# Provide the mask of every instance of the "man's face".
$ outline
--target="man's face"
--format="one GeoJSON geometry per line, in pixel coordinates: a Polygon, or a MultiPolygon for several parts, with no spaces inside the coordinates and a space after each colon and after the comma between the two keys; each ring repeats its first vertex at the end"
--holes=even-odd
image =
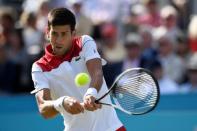
{"type": "Polygon", "coordinates": [[[48,37],[49,37],[50,43],[51,43],[54,55],[62,56],[63,55],[67,53],[67,51],[71,48],[72,44],[72,38],[73,38],[75,33],[73,32],[75,31],[71,31],[71,29],[69,25],[59,25],[55,26],[51,26],[47,33],[48,37]]]}

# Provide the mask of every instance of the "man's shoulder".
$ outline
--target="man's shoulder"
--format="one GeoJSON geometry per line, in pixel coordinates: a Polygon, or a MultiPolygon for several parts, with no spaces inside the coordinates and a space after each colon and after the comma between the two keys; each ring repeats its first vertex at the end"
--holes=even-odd
{"type": "Polygon", "coordinates": [[[39,60],[35,61],[32,65],[32,72],[38,72],[36,71],[42,72],[42,68],[38,65],[40,64],[37,64],[37,61],[39,60]]]}
{"type": "Polygon", "coordinates": [[[87,41],[93,41],[93,38],[91,36],[87,35],[81,35],[83,36],[78,36],[73,39],[73,43],[77,44],[79,46],[83,47],[87,41]]]}
{"type": "Polygon", "coordinates": [[[51,69],[47,66],[47,62],[45,56],[42,56],[41,58],[36,61],[32,64],[32,73],[34,71],[38,71],[43,72],[44,71],[48,71],[51,69]]]}
{"type": "Polygon", "coordinates": [[[89,49],[91,45],[95,45],[92,43],[95,43],[92,37],[88,35],[81,35],[83,36],[78,36],[73,39],[73,43],[75,46],[75,52],[80,52],[84,50],[87,50],[88,47],[89,49]]]}
{"type": "Polygon", "coordinates": [[[81,36],[82,40],[83,45],[84,44],[88,41],[94,41],[92,37],[88,35],[83,35],[81,36]]]}

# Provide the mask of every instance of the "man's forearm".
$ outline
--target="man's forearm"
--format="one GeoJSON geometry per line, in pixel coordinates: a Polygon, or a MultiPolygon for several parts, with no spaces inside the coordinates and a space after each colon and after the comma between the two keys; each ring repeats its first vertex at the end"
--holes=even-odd
{"type": "Polygon", "coordinates": [[[101,59],[97,58],[95,59],[90,60],[85,64],[87,64],[87,68],[89,73],[91,77],[90,87],[96,88],[97,90],[98,91],[99,91],[103,83],[103,75],[102,68],[101,59]]]}
{"type": "Polygon", "coordinates": [[[41,115],[45,118],[46,118],[46,119],[55,117],[59,112],[54,108],[53,101],[49,100],[50,101],[44,101],[44,103],[39,105],[39,110],[41,115]]]}
{"type": "Polygon", "coordinates": [[[50,96],[50,90],[48,89],[43,89],[36,93],[36,95],[35,95],[39,110],[40,114],[45,118],[47,118],[45,119],[51,118],[57,115],[58,113],[58,112],[54,107],[53,101],[50,96]]]}
{"type": "Polygon", "coordinates": [[[90,87],[93,87],[97,89],[97,91],[98,93],[103,83],[103,76],[102,72],[97,72],[93,74],[92,74],[91,78],[90,87]]]}

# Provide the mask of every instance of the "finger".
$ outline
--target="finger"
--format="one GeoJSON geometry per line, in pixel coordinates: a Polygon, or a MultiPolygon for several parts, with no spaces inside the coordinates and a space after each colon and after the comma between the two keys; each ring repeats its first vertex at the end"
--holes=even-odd
{"type": "Polygon", "coordinates": [[[93,111],[97,109],[94,103],[92,104],[91,104],[88,106],[89,110],[93,111]]]}
{"type": "Polygon", "coordinates": [[[84,108],[83,107],[80,103],[81,102],[76,101],[73,106],[77,111],[78,109],[79,114],[81,112],[84,112],[84,108]]]}
{"type": "Polygon", "coordinates": [[[80,108],[73,107],[69,109],[69,112],[72,114],[78,114],[82,112],[80,108]]]}
{"type": "Polygon", "coordinates": [[[82,113],[83,113],[83,110],[79,109],[81,108],[76,108],[77,112],[76,111],[77,114],[82,113]]]}
{"type": "Polygon", "coordinates": [[[94,111],[94,110],[90,105],[86,104],[85,106],[84,104],[84,108],[89,111],[94,111]]]}
{"type": "Polygon", "coordinates": [[[87,105],[88,104],[88,100],[86,98],[83,103],[85,104],[83,105],[87,105]]]}
{"type": "Polygon", "coordinates": [[[98,109],[98,105],[95,103],[93,103],[93,107],[95,111],[96,110],[98,109]]]}
{"type": "Polygon", "coordinates": [[[86,105],[89,107],[90,107],[94,106],[91,104],[93,104],[91,100],[91,99],[88,98],[86,101],[87,101],[86,105]]]}
{"type": "Polygon", "coordinates": [[[81,112],[84,112],[84,109],[83,108],[77,100],[73,100],[70,104],[70,110],[73,110],[71,112],[75,114],[77,114],[81,112]]]}
{"type": "Polygon", "coordinates": [[[88,107],[88,101],[86,100],[84,100],[83,105],[83,106],[87,111],[88,107]]]}
{"type": "Polygon", "coordinates": [[[89,100],[89,103],[91,107],[94,107],[95,101],[95,100],[92,96],[89,100]]]}
{"type": "Polygon", "coordinates": [[[84,109],[82,105],[78,102],[77,105],[78,103],[78,107],[79,111],[83,113],[84,111],[84,109]]]}
{"type": "Polygon", "coordinates": [[[101,104],[96,104],[95,102],[95,105],[97,109],[101,109],[101,104]]]}
{"type": "Polygon", "coordinates": [[[69,107],[67,111],[72,114],[74,115],[75,113],[76,115],[78,111],[74,108],[74,109],[70,107],[70,109],[69,107]]]}

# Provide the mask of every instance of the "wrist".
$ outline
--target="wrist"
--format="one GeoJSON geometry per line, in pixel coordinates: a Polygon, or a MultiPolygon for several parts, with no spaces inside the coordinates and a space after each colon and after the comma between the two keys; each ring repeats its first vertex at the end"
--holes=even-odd
{"type": "Polygon", "coordinates": [[[64,101],[67,97],[68,96],[63,96],[59,98],[58,99],[53,101],[53,105],[56,111],[57,110],[58,112],[62,112],[64,110],[64,106],[63,105],[64,101]]]}
{"type": "Polygon", "coordinates": [[[88,88],[84,96],[84,97],[88,95],[90,95],[96,98],[98,93],[96,89],[97,88],[91,87],[89,88],[88,88]]]}

